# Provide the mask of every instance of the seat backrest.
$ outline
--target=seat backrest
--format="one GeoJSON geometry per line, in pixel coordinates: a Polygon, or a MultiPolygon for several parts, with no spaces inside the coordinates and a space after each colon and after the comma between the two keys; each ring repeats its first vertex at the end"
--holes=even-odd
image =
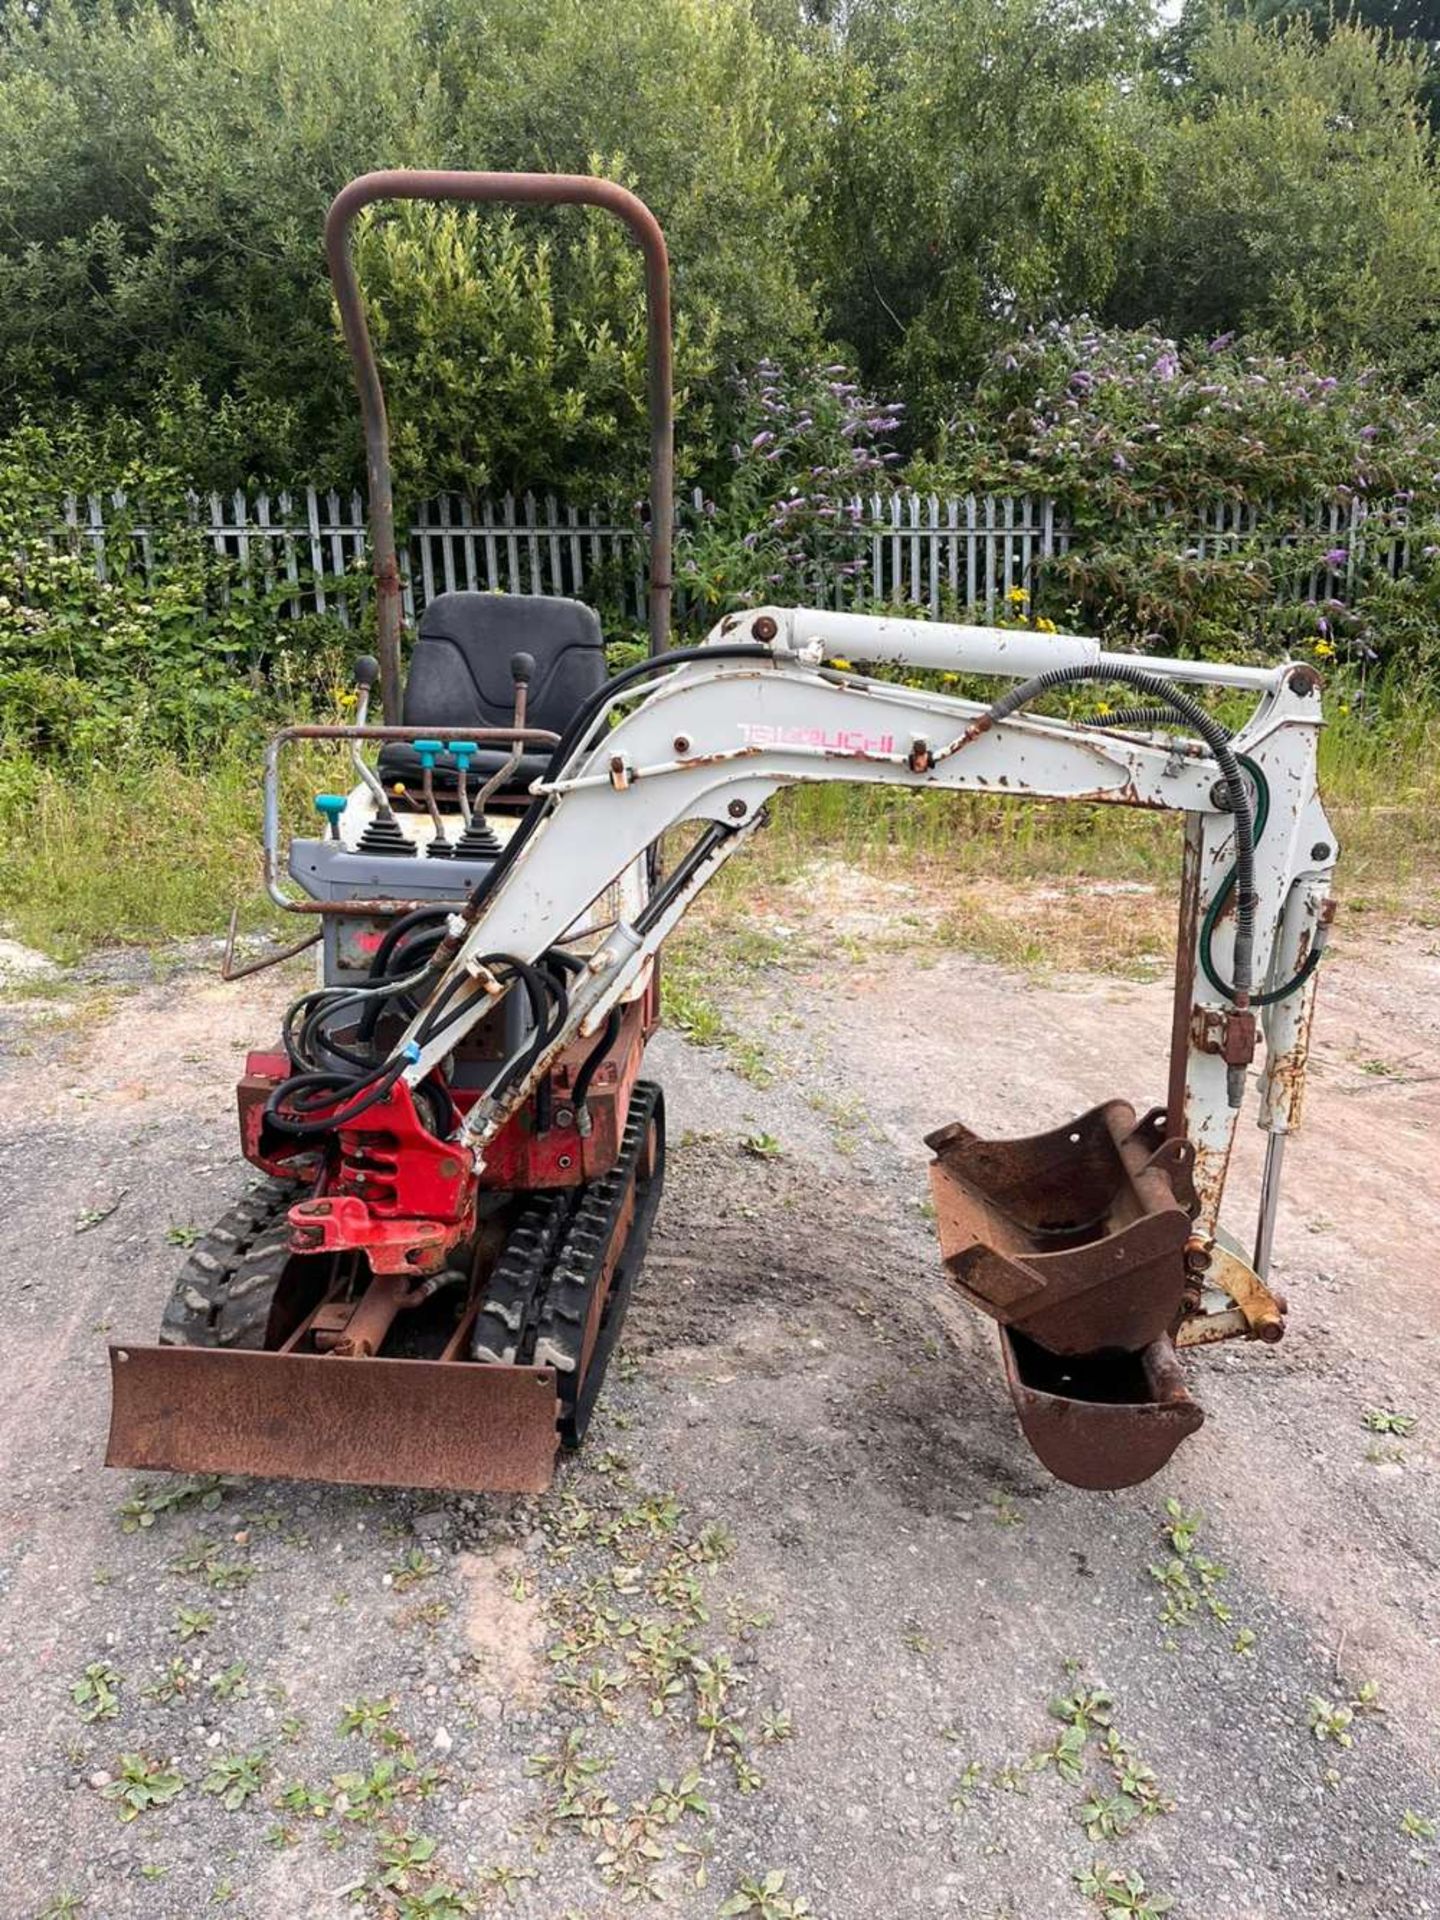
{"type": "Polygon", "coordinates": [[[536,663],[528,694],[527,725],[562,733],[583,702],[603,684],[607,676],[603,637],[597,614],[583,603],[567,598],[468,591],[442,593],[425,607],[409,667],[404,699],[405,724],[434,727],[439,734],[471,726],[503,726],[513,720],[514,686],[509,664],[516,653],[529,653],[536,663]]]}

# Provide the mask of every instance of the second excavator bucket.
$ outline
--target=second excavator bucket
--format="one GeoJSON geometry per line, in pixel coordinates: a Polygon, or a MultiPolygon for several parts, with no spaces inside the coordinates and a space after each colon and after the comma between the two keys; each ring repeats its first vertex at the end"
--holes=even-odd
{"type": "Polygon", "coordinates": [[[935,1155],[929,1172],[943,1259],[952,1283],[969,1301],[999,1322],[1008,1382],[1024,1434],[1048,1470],[1072,1484],[1093,1489],[1123,1487],[1150,1477],[1203,1421],[1203,1412],[1184,1389],[1171,1341],[1186,1288],[1185,1254],[1191,1228],[1193,1150],[1186,1141],[1166,1138],[1163,1110],[1139,1120],[1130,1104],[1115,1099],[1048,1133],[1012,1140],[984,1140],[958,1122],[926,1137],[935,1155]]]}
{"type": "Polygon", "coordinates": [[[1133,1355],[1109,1351],[1070,1361],[1058,1358],[1019,1335],[1002,1328],[1001,1343],[1008,1383],[1024,1435],[1043,1465],[1058,1479],[1087,1490],[1112,1490],[1144,1482],[1164,1466],[1178,1445],[1203,1424],[1203,1410],[1185,1389],[1171,1340],[1165,1336],[1133,1355]]]}

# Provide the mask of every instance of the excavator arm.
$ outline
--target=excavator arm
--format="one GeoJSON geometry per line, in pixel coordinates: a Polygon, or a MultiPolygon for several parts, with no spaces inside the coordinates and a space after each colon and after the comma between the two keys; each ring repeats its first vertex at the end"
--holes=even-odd
{"type": "MultiPolygon", "coordinates": [[[[665,833],[695,823],[695,843],[630,920],[616,920],[569,995],[565,1017],[523,1074],[470,1108],[460,1135],[478,1157],[574,1039],[598,1033],[706,883],[756,826],[777,789],[822,781],[1114,805],[1174,811],[1185,820],[1167,1132],[1194,1148],[1195,1234],[1214,1239],[1258,1005],[1265,1043],[1260,1121],[1277,1140],[1298,1126],[1317,955],[1325,940],[1336,845],[1315,785],[1321,700],[1314,670],[1288,663],[1269,669],[1105,654],[1093,639],[815,611],[766,609],[720,623],[703,649],[659,662],[664,674],[612,692],[561,747],[493,884],[470,908],[453,958],[396,1047],[406,1082],[418,1086],[496,1000],[495,957],[535,964],[665,833]],[[1254,701],[1232,741],[1250,783],[1254,845],[1252,992],[1234,994],[1236,816],[1206,742],[1156,727],[1147,711],[1133,728],[1019,712],[996,721],[982,702],[852,671],[856,661],[902,669],[1022,679],[1063,667],[1103,685],[1137,669],[1175,685],[1225,686],[1254,701]]],[[[1264,1264],[1277,1190],[1272,1180],[1256,1238],[1264,1264]]]]}

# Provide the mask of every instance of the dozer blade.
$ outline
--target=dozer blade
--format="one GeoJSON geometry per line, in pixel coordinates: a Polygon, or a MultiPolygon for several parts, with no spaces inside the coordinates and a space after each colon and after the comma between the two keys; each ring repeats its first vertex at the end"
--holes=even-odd
{"type": "Polygon", "coordinates": [[[1066,1359],[1050,1354],[1023,1335],[1001,1327],[1001,1342],[1008,1384],[1025,1437],[1044,1466],[1058,1479],[1085,1490],[1112,1490],[1140,1483],[1161,1470],[1180,1443],[1203,1424],[1204,1411],[1185,1388],[1170,1339],[1164,1336],[1134,1356],[1113,1351],[1066,1359]]]}
{"type": "Polygon", "coordinates": [[[542,1492],[551,1484],[558,1441],[559,1402],[552,1369],[389,1358],[342,1359],[335,1356],[174,1346],[110,1346],[112,1406],[106,1465],[464,1491],[542,1492]]]}
{"type": "Polygon", "coordinates": [[[1116,1099],[1046,1134],[1011,1140],[984,1140],[957,1123],[926,1136],[936,1156],[929,1171],[944,1264],[956,1289],[981,1310],[1056,1354],[1077,1355],[1108,1347],[1136,1353],[1172,1330],[1178,1320],[1186,1278],[1184,1256],[1191,1223],[1186,1209],[1193,1152],[1186,1141],[1166,1141],[1158,1114],[1139,1122],[1129,1104],[1116,1099]]]}

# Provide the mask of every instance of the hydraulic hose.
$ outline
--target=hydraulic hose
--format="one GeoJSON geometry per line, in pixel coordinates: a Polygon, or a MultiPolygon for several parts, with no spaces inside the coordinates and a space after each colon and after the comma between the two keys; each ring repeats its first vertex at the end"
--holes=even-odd
{"type": "MultiPolygon", "coordinates": [[[[1101,680],[1133,686],[1149,702],[1159,703],[1177,714],[1204,741],[1220,768],[1235,826],[1236,857],[1234,871],[1235,920],[1233,962],[1234,984],[1227,995],[1239,1012],[1251,1005],[1256,897],[1254,866],[1255,821],[1249,792],[1227,728],[1189,696],[1152,671],[1113,660],[1099,668],[1092,665],[1056,666],[1010,689],[990,706],[987,716],[991,723],[1002,721],[1051,690],[1085,680],[1101,680]]],[[[1227,1093],[1232,1108],[1244,1100],[1245,1066],[1232,1064],[1227,1070],[1227,1093]]]]}
{"type": "MultiPolygon", "coordinates": [[[[348,1051],[336,1050],[339,1057],[362,1069],[353,1076],[315,1068],[295,1074],[272,1093],[265,1111],[275,1124],[295,1133],[319,1133],[349,1121],[383,1098],[403,1070],[404,1059],[369,1069],[348,1051]],[[325,1106],[323,1090],[350,1103],[320,1118],[307,1117],[305,1109],[325,1106]],[[298,1104],[299,1112],[282,1112],[286,1102],[298,1104]]],[[[297,1001],[286,1017],[286,1045],[293,1063],[307,1068],[304,1049],[308,1039],[324,1043],[318,1029],[325,1014],[360,996],[366,1005],[361,1038],[370,1039],[384,1003],[400,985],[417,983],[425,974],[406,975],[392,984],[385,971],[401,940],[414,928],[449,917],[449,906],[417,909],[392,924],[376,952],[367,984],[340,998],[325,999],[326,989],[297,1001]],[[293,1020],[307,1005],[315,1009],[304,1021],[298,1045],[292,1037],[293,1020]]],[[[697,661],[730,658],[775,660],[770,647],[756,643],[724,643],[681,649],[644,660],[606,681],[581,707],[553,751],[546,770],[546,780],[555,778],[590,728],[616,694],[651,677],[697,661]]],[[[505,955],[495,955],[493,963],[509,967],[525,986],[536,1031],[534,1043],[502,1073],[491,1094],[501,1091],[536,1060],[564,1017],[566,995],[558,980],[505,955]]],[[[463,913],[470,922],[515,861],[547,812],[547,795],[535,796],[499,857],[471,891],[463,913]]],[[[420,1039],[430,1039],[461,1017],[458,1011],[445,1018],[448,1002],[468,976],[459,976],[425,1012],[420,1039]]]]}
{"type": "MultiPolygon", "coordinates": [[[[1233,865],[1205,914],[1198,943],[1199,964],[1208,982],[1221,996],[1234,1001],[1235,987],[1221,977],[1213,959],[1213,934],[1235,888],[1236,869],[1233,865]]],[[[1157,705],[1124,708],[1086,716],[1084,725],[1116,729],[1161,727],[1175,724],[1177,716],[1168,706],[1157,705]]],[[[1253,1010],[1276,1004],[1300,990],[1317,968],[1325,950],[1323,941],[1314,946],[1290,980],[1265,992],[1252,993],[1249,1004],[1253,1010]]],[[[1253,840],[1257,847],[1263,837],[1270,810],[1269,786],[1261,767],[1247,755],[1237,753],[1236,758],[1250,778],[1255,791],[1253,840]]]]}
{"type": "Polygon", "coordinates": [[[368,1075],[347,1081],[342,1075],[322,1072],[305,1073],[291,1077],[273,1090],[265,1106],[265,1117],[283,1131],[303,1135],[330,1133],[346,1125],[383,1099],[399,1078],[406,1063],[404,1059],[380,1066],[368,1075]],[[348,1097],[348,1104],[340,1108],[332,1108],[336,1097],[348,1097]],[[298,1110],[289,1112],[282,1110],[286,1102],[298,1110]],[[317,1117],[310,1117],[321,1108],[328,1109],[317,1117]]]}
{"type": "Polygon", "coordinates": [[[611,1011],[596,1043],[584,1061],[574,1083],[572,1095],[573,1105],[578,1117],[584,1111],[590,1088],[597,1070],[618,1036],[623,1017],[623,1010],[618,1004],[611,1011]]]}
{"type": "Polygon", "coordinates": [[[1085,716],[1084,725],[1114,729],[1131,729],[1173,726],[1177,716],[1167,705],[1122,707],[1105,713],[1098,712],[1085,716]]]}

